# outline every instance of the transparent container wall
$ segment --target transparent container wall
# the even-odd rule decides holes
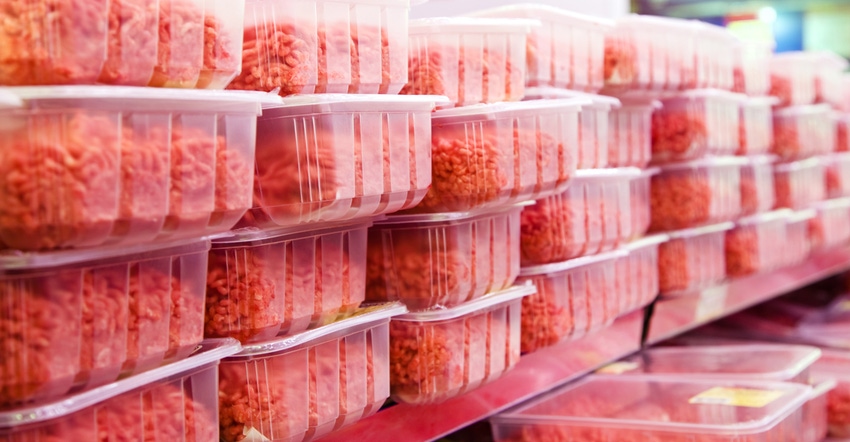
[[[265,241],[222,244],[216,244],[210,253],[207,277],[207,302],[204,333],[206,337],[233,337],[244,343],[266,340],[279,335],[292,334],[323,325],[355,310],[365,298],[367,223],[321,232],[277,236]]]
[[[813,250],[822,250],[844,245],[850,240],[850,224],[847,223],[847,218],[850,213],[850,204],[846,201],[842,204],[836,204],[824,205],[816,209],[817,215],[809,222],[809,237]]]
[[[774,166],[774,181],[776,200],[776,208],[804,209],[813,203],[824,200],[826,196],[826,169],[824,164],[816,160],[791,163],[790,167],[780,165]]]
[[[368,93],[397,94],[408,79],[408,1],[394,0],[377,4],[362,3],[356,0],[341,1],[310,0],[304,1],[246,0],[241,72],[229,85],[230,89],[277,92],[281,95],[320,93]]]
[[[824,158],[826,165],[826,194],[828,198],[837,198],[850,196],[850,154],[834,154]]]
[[[411,321],[393,320],[390,327],[391,357],[390,378],[392,396],[395,401],[413,404],[437,403],[473,390],[499,377],[518,362],[520,357],[520,324],[523,301],[517,299],[490,308],[446,320],[424,321]]]
[[[367,299],[371,301],[402,301],[411,311],[438,307],[451,307],[482,296],[508,288],[513,284],[520,271],[520,208],[494,215],[483,215],[463,220],[392,224],[392,221],[370,228],[366,276]]]
[[[652,77],[651,54],[651,33],[637,25],[626,21],[618,21],[614,30],[605,37],[604,70],[605,89],[606,93],[634,89],[646,89],[650,86]]]
[[[220,402],[219,421],[222,441],[233,442],[243,440],[247,434],[265,440],[282,441],[315,439],[374,414],[389,396],[390,360],[389,323],[385,322],[367,328],[343,332],[338,336],[313,341],[290,351],[250,358],[227,358],[220,364],[218,392]]]
[[[850,128],[850,114],[841,113],[835,122],[835,146],[834,151],[839,152],[845,152],[850,151],[850,137],[848,137],[848,128]]]
[[[246,0],[234,2],[227,0],[204,0],[204,37],[203,62],[196,87],[200,89],[224,89],[240,72],[242,68],[243,44],[243,32],[245,9],[244,5]]]
[[[829,436],[838,440],[850,438],[850,375],[850,353],[843,350],[825,350],[821,358],[813,365],[813,379],[817,381],[828,379],[834,379],[837,383],[836,387],[828,392],[826,396],[826,410]]]
[[[610,135],[609,116],[610,109],[604,109],[594,106],[582,107],[579,116],[579,145],[577,163],[577,169],[588,169],[603,168],[609,166],[608,149]]]
[[[830,118],[828,106],[819,106],[817,107],[789,108],[788,110],[774,113],[773,123],[774,141],[772,153],[784,160],[792,160],[803,159],[817,155],[831,152],[835,149],[837,133],[836,122]]]
[[[652,177],[650,189],[651,213],[651,221],[650,230],[655,231],[673,230],[733,220],[741,214],[741,174],[739,165],[702,164],[694,166],[665,170]]]
[[[645,235],[649,230],[651,219],[651,206],[650,189],[651,175],[645,173],[640,176],[635,178],[630,181],[630,195],[631,208],[630,213],[631,217],[630,226],[630,230],[631,234],[629,239],[636,239]]]
[[[219,440],[218,411],[218,400],[216,391],[217,377],[217,365],[209,365],[202,368],[160,380],[123,394],[110,398],[71,414],[30,425],[0,429],[0,441],[33,441],[64,440],[72,441],[111,440],[164,440],[180,442],[205,441]]]
[[[622,314],[631,312],[649,305],[657,296],[659,291],[658,255],[659,243],[655,243],[629,250],[628,256],[617,259],[615,275],[616,292],[619,296]]]
[[[680,161],[699,158],[706,154],[724,155],[734,153],[739,147],[739,118],[736,101],[722,94],[699,96],[684,96],[663,101],[663,107],[653,113],[652,124],[652,160],[657,163]]]
[[[644,168],[649,164],[652,153],[651,149],[652,133],[652,106],[629,105],[625,104],[620,108],[611,110],[609,117],[610,126],[608,140],[608,163],[610,167],[637,167]]]
[[[770,63],[771,77],[771,85],[769,95],[776,97],[780,100],[779,105],[783,107],[790,106],[806,105],[814,103],[816,98],[815,83],[815,68],[811,62],[794,57],[773,57]]]
[[[141,372],[188,355],[203,338],[204,295],[202,286],[207,262],[207,244],[202,242],[187,248],[173,249],[174,256],[148,252],[146,259],[136,255],[7,273],[0,278],[0,294],[5,301],[0,313],[0,343],[6,352],[0,367],[0,408],[16,407],[26,403],[58,398],[77,388],[100,386],[115,381],[119,376]]]
[[[303,112],[286,108],[266,110],[258,122],[257,150],[254,183],[253,205],[240,222],[238,226],[268,228],[291,226],[311,222],[320,222],[362,218],[389,213],[413,207],[423,199],[431,182],[431,131],[430,112],[426,110],[390,111],[370,110],[375,105],[364,104],[361,111],[340,110],[316,115],[306,105]]]
[[[774,185],[774,180],[773,167],[770,161],[758,162],[754,160],[741,167],[741,215],[746,216],[771,210],[776,205],[776,195]]]
[[[659,249],[659,263],[658,267],[661,293],[670,295],[689,294],[716,285],[724,280],[726,276],[726,266],[724,248],[724,232],[720,231],[683,238],[675,238],[661,245]]]
[[[769,102],[753,102],[749,103],[745,100],[741,103],[739,115],[739,144],[736,155],[756,155],[769,153],[773,146],[773,122],[771,106]]]
[[[802,440],[806,442],[819,442],[824,440],[829,432],[829,409],[830,411],[828,396],[831,393],[821,393],[811,399],[803,405],[802,410],[803,429]]]
[[[809,235],[809,219],[804,219],[800,220],[789,220],[786,226],[786,234],[785,247],[783,253],[783,265],[797,265],[803,263],[809,256],[811,252],[812,246]]]
[[[726,233],[725,241],[726,259],[726,272],[729,277],[735,277],[772,271],[782,266],[782,257],[786,235],[786,219],[779,217],[741,225]]]
[[[735,54],[736,60],[734,75],[734,84],[733,91],[740,93],[744,93],[750,96],[763,96],[768,94],[771,88],[771,80],[770,63],[773,53],[771,45],[757,42],[743,40],[739,49],[739,51]]]

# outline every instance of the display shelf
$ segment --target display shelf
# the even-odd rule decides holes
[[[737,312],[835,274],[850,269],[850,247],[844,247],[812,255],[805,263],[763,274],[754,275],[734,280],[702,291],[698,294],[659,299],[656,303],[649,322],[647,344],[654,344],[678,335],[717,319]]]
[[[403,404],[391,406],[345,429],[326,436],[322,441],[343,441],[360,440],[367,434],[370,440],[395,440],[402,434],[405,441],[423,441],[434,440],[495,414],[504,409],[584,375],[608,363],[638,351],[643,327],[644,315],[641,309],[618,319],[612,326],[577,340],[542,349],[522,357],[516,367],[499,379],[478,389],[438,404],[416,406]]]

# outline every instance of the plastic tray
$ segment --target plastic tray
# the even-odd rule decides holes
[[[167,360],[182,357],[203,339],[204,298],[202,288],[210,243],[204,239],[167,246],[141,246],[91,250],[36,253],[7,253],[0,256],[0,293],[4,306],[0,311],[0,346],[5,350],[0,365],[0,408],[41,400],[54,399],[76,388],[98,386],[116,380],[119,375],[144,371]]]
[[[541,26],[532,28],[528,36],[527,49],[527,58],[528,84],[532,86],[552,86],[573,90],[595,92],[603,87],[605,37],[613,28],[613,22],[591,16],[579,14],[560,8],[537,4],[517,4],[475,12],[470,15],[479,17],[535,19],[541,21]]]
[[[613,167],[635,167],[644,168],[650,163],[652,152],[652,112],[661,107],[661,103],[654,100],[625,100],[619,108],[612,110],[608,117],[610,125],[608,140],[608,166]]]
[[[704,82],[704,87],[731,90],[734,85],[734,76],[735,54],[734,47],[741,43],[726,27],[702,22],[697,22],[701,29],[697,36],[697,64]],[[672,44],[676,44],[676,36],[670,36],[674,39]]]
[[[850,129],[850,113],[846,112],[839,112],[834,114],[835,136],[835,146],[833,150],[836,152],[845,152],[850,151],[850,136],[848,136],[848,129]]]
[[[829,198],[837,198],[850,196],[850,152],[842,152],[840,153],[834,153],[824,158],[826,165],[826,196]]]
[[[813,203],[824,200],[826,196],[826,169],[825,162],[819,158],[812,158],[807,160],[803,160],[790,163],[778,164],[774,165],[774,182],[777,208],[783,208],[802,209],[808,207]]]
[[[390,217],[370,228],[366,278],[367,299],[373,301],[403,301],[411,311],[438,307],[450,307],[511,286],[519,273],[520,257],[520,206],[506,209],[481,213],[460,213],[428,215],[406,215]]]
[[[22,107],[0,109],[3,126],[0,130],[0,173],[4,178],[0,207],[0,242],[11,248],[38,250],[101,245],[105,243],[145,243],[153,240],[203,236],[229,230],[250,205],[251,183],[250,170],[254,160],[254,130],[263,97],[257,94],[93,86],[14,87],[7,90],[22,100]]]
[[[775,270],[783,265],[782,261],[786,236],[787,219],[791,212],[786,209],[760,214],[738,220],[735,228],[727,232],[725,238],[726,272],[729,277],[736,277]]]
[[[518,282],[533,283],[537,288],[537,293],[524,299],[522,304],[522,352],[527,353],[568,340],[578,339],[609,324],[623,312],[623,304],[615,282],[616,262],[628,254],[620,250],[601,254],[569,260],[558,263],[522,268]]]
[[[651,199],[650,188],[651,178],[659,172],[659,168],[643,169],[640,175],[634,178],[630,181],[631,225],[630,231],[631,235],[628,239],[635,239],[643,236],[648,232],[651,221]]]
[[[397,94],[408,79],[408,24],[409,0],[389,0],[380,2],[312,0],[246,0],[241,74],[229,85],[230,89],[274,91],[284,95],[319,93],[368,93]]]
[[[736,155],[757,155],[769,153],[773,145],[773,129],[772,106],[778,101],[773,97],[751,97],[740,100],[739,105],[739,145]]]
[[[437,103],[446,102],[444,97],[404,97],[381,95],[346,95],[329,94],[285,98],[282,104],[267,104],[257,124],[257,144],[253,206],[239,225],[266,228],[285,227],[307,222],[344,220],[383,214],[413,207],[421,201],[431,183],[430,123],[431,113]]]
[[[686,91],[674,97],[662,100],[662,108],[653,112],[652,125],[652,160],[659,163],[695,159],[707,154],[726,155],[735,153],[739,147],[739,107],[744,98],[740,95],[718,90],[709,90]]]
[[[836,387],[828,393],[827,398],[828,433],[830,437],[841,438],[850,438],[850,352],[834,350],[824,350],[821,358],[815,364],[812,369],[813,378],[818,381],[823,380],[834,379],[837,383]]]
[[[451,17],[410,20],[409,80],[399,93],[418,95],[430,94],[448,96],[451,102],[459,106],[481,103],[493,103],[507,101],[518,101],[523,97],[526,83],[526,53],[527,35],[535,27],[540,25],[540,21],[524,19],[510,19]]]
[[[627,251],[628,255],[617,260],[615,274],[616,290],[621,302],[621,310],[623,314],[642,308],[650,304],[657,296],[659,292],[658,251],[661,244],[670,239],[667,235],[659,234],[637,240],[622,246],[620,250]]]
[[[850,225],[847,221],[850,214],[850,198],[839,198],[820,202],[812,205],[818,214],[809,222],[809,235],[813,250],[818,250],[827,249],[846,244],[850,238]]]
[[[633,237],[632,230],[633,223],[631,182],[639,177],[641,172],[635,168],[599,169],[578,171],[570,186],[565,192],[540,200],[535,204],[527,207],[522,211],[521,250],[522,265],[544,264],[609,250]]]
[[[829,105],[812,105],[810,106],[798,106],[777,110],[773,113],[773,124],[774,142],[772,152],[784,160],[804,159],[815,155],[829,153],[835,148],[836,142],[837,122],[831,118],[831,113]]]
[[[843,57],[831,51],[811,51],[806,54],[813,58],[815,101],[817,103],[828,103],[838,105],[843,105],[843,98],[839,92],[842,73],[848,68],[848,61]]]
[[[770,60],[776,43],[753,40],[742,40],[735,48],[734,82],[733,91],[746,94],[752,97],[760,97],[768,94],[771,86]]]
[[[219,431],[217,423],[218,399],[216,390],[217,366],[220,359],[238,352],[240,348],[238,342],[230,339],[206,341],[193,350],[193,354],[186,359],[88,391],[72,395],[56,401],[0,413],[0,441],[32,441],[155,440],[186,442],[219,440]]]
[[[453,308],[413,313],[393,318],[390,328],[390,381],[392,398],[397,401],[416,404],[435,403],[472,390],[499,377],[517,363],[520,357],[520,313],[524,298],[535,293],[535,288],[530,285],[523,285],[489,295]]]
[[[725,223],[715,225],[673,232],[669,232],[670,240],[662,244],[659,249],[659,263],[658,267],[661,293],[667,295],[692,294],[700,290],[717,285],[726,278],[726,266],[724,248],[724,240],[725,232],[735,227],[732,223]]]
[[[219,387],[221,440],[228,442],[244,440],[298,441],[315,439],[369,416],[378,410],[390,394],[389,383],[391,368],[390,319],[407,311],[401,304],[384,304],[364,309],[345,319],[323,327],[293,336],[244,347],[242,352],[221,362],[219,372]]]
[[[639,376],[591,376],[561,388],[540,398],[491,418],[495,441],[579,440],[584,441],[684,441],[688,440],[732,442],[742,440],[761,442],[777,440],[792,441],[803,430],[801,407],[811,395],[811,387],[798,384],[771,382],[699,380],[670,380]]]
[[[837,382],[833,379],[829,379],[812,385],[813,389],[811,397],[803,407],[803,428],[802,441],[809,442],[823,442],[829,433],[829,417],[830,407],[829,396],[837,387]]]
[[[698,22],[683,19],[652,17],[658,20],[662,31],[658,42],[653,48],[659,48],[663,50],[664,60],[666,64],[666,80],[664,84],[664,90],[690,90],[698,88],[698,80],[695,68],[697,41],[699,30]],[[653,66],[663,61],[658,59],[658,51],[653,51]]]
[[[787,266],[797,265],[805,261],[809,256],[811,252],[811,242],[809,236],[809,225],[812,219],[816,216],[816,212],[812,209],[794,212],[788,219],[786,226],[786,238],[783,253],[782,263]]]
[[[764,212],[773,208],[776,203],[776,196],[774,183],[773,164],[775,157],[769,156],[754,156],[748,157],[747,162],[741,169],[741,199],[742,215],[746,216]]]
[[[713,157],[704,159],[662,167],[660,173],[652,177],[651,186],[651,230],[658,231],[679,229],[720,222],[733,220],[741,214],[741,167],[748,162],[744,158],[723,157]]]
[[[770,61],[771,79],[770,95],[779,98],[781,106],[795,106],[813,104],[816,98],[815,79],[816,66],[810,56],[803,52],[786,52],[773,55]]]
[[[421,204],[412,210],[418,212],[447,212],[466,211],[481,207],[503,206],[507,204],[546,197],[564,189],[573,175],[577,156],[579,107],[586,102],[581,99],[567,99],[481,105],[436,111],[432,117],[432,185]]]

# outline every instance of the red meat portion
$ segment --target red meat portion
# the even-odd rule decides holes
[[[608,83],[616,85],[626,85],[632,83],[637,76],[639,71],[636,50],[634,46],[623,39],[617,38],[606,38],[605,44],[604,61],[604,80]]]
[[[740,227],[727,233],[725,237],[726,263],[726,271],[729,276],[733,277],[746,275],[756,273],[761,270],[763,263],[760,262],[760,257],[758,236],[756,228],[750,227]]]
[[[702,154],[706,146],[707,138],[707,130],[704,116],[688,109],[685,110],[666,110],[652,113],[652,150],[654,158],[663,161],[692,159]]]
[[[554,282],[550,279],[541,277],[534,280],[539,293],[523,298],[522,302],[521,321],[521,353],[529,353],[548,346],[554,345],[575,335],[577,337],[583,334],[585,330],[577,329],[575,313],[587,315],[584,299],[577,299],[570,293],[559,293]],[[579,318],[580,324],[587,321],[583,318]],[[567,298],[567,302],[563,302],[563,298]]]
[[[777,106],[783,107],[791,105],[792,99],[792,88],[791,81],[789,78],[776,75],[771,75],[771,85],[769,95],[779,98],[780,102]]]
[[[673,173],[656,175],[652,177],[650,189],[651,217],[651,230],[658,231],[674,230],[708,223],[717,215],[711,212],[711,202],[713,195],[713,191],[705,174],[687,172],[683,173]]]
[[[232,53],[232,44],[233,36],[227,33],[227,29],[213,16],[206,14],[204,20],[204,38],[203,63],[198,82],[195,87],[199,89],[212,88],[220,89],[225,87],[234,75],[240,71],[239,54]]]
[[[774,118],[774,143],[772,152],[784,159],[792,159],[801,157],[803,153],[803,148],[797,126],[797,120],[794,118]]]
[[[534,205],[523,208],[521,216],[521,259],[523,265],[541,264],[561,261],[583,255],[587,249],[597,249],[600,238],[596,234],[592,244],[586,228],[586,220],[591,214],[587,211],[584,193],[569,190],[562,195],[541,200]]]
[[[159,14],[157,7],[157,2],[151,2],[144,0],[110,0],[108,17],[109,23],[107,49],[107,56],[97,82],[106,84],[143,86],[148,84],[153,73],[153,66],[157,56],[157,30]]]
[[[844,121],[839,121],[836,125],[836,140],[837,146],[836,151],[843,152],[850,151],[850,138],[848,138],[848,129],[849,123]]]
[[[159,24],[158,33],[159,37],[157,59],[153,75],[148,86],[167,87],[182,87],[191,88],[196,85],[199,73],[203,65],[204,11],[192,0],[159,0]]]
[[[745,75],[742,67],[735,67],[733,71],[733,85],[732,92],[746,94]]]
[[[828,407],[829,436],[839,438],[846,438],[850,437],[850,384],[843,382],[839,382],[835,389],[831,390],[827,395]]]

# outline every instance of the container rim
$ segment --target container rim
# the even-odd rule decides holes
[[[536,287],[530,283],[516,285],[507,289],[489,294],[471,301],[466,302],[457,306],[449,308],[438,308],[422,311],[412,312],[392,318],[393,321],[416,322],[426,322],[443,321],[457,318],[468,315],[487,311],[493,308],[527,296],[534,295],[537,291]]]

